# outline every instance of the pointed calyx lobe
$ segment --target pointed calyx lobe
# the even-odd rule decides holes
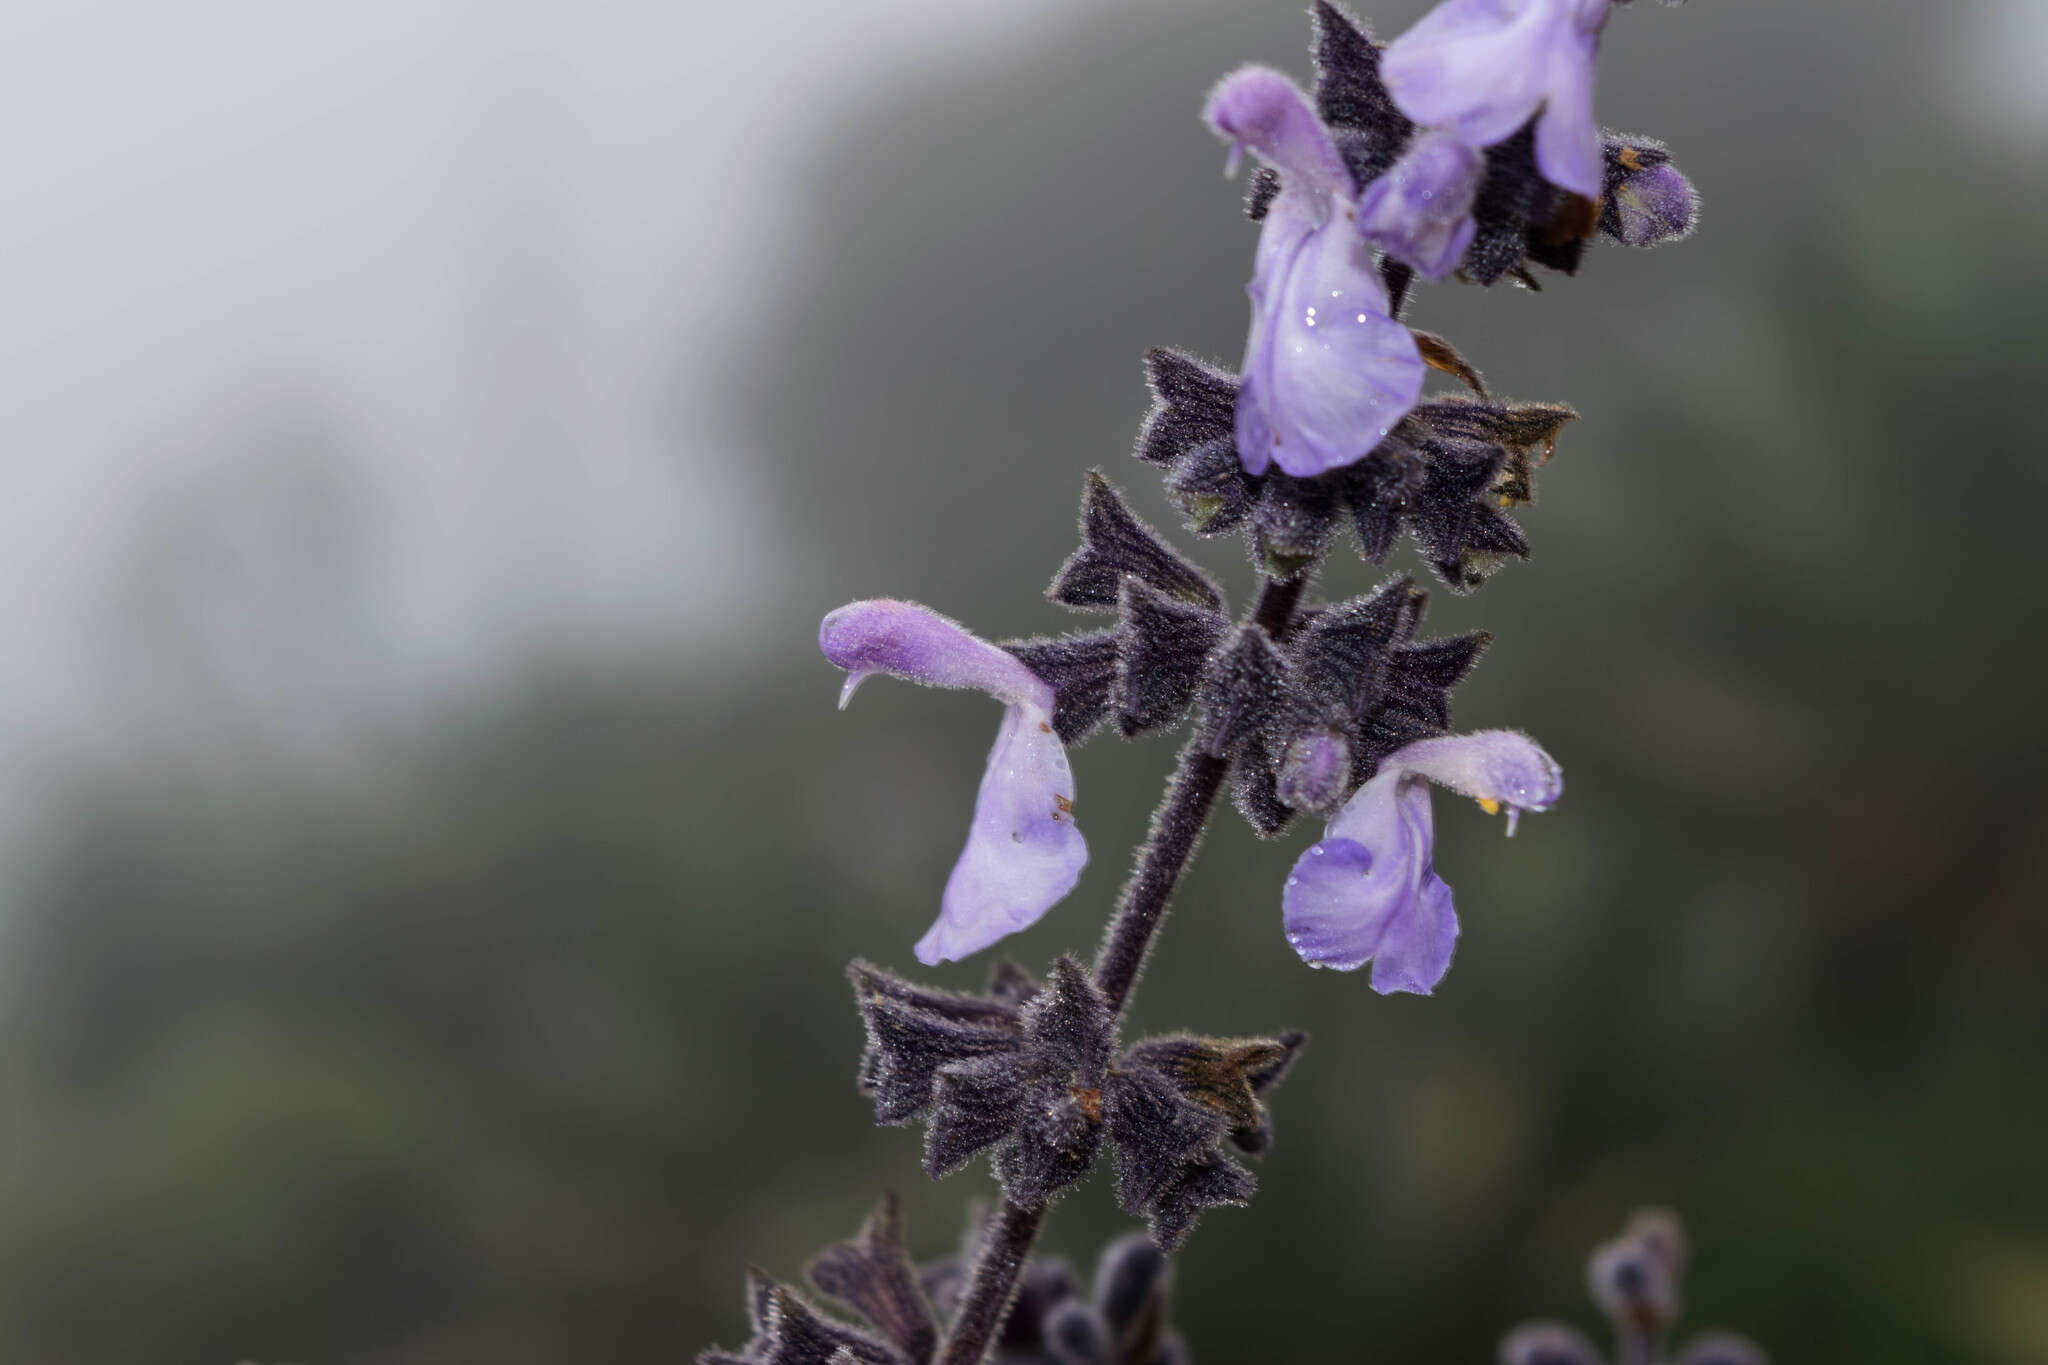
[[[938,1324],[904,1244],[899,1203],[893,1194],[885,1196],[852,1240],[827,1248],[811,1263],[806,1276],[817,1290],[854,1308],[915,1365],[930,1361],[939,1341]]]
[[[931,1355],[914,1356],[900,1346],[822,1314],[796,1292],[757,1271],[749,1271],[747,1286],[748,1313],[753,1336],[746,1345],[735,1350],[712,1349],[698,1354],[697,1365],[927,1365]]]
[[[1046,593],[1051,600],[1074,608],[1108,610],[1117,607],[1123,579],[1132,576],[1165,596],[1214,609],[1221,609],[1223,596],[1207,576],[1179,555],[1133,514],[1100,472],[1090,472],[1084,499],[1081,524],[1082,545],[1059,570]]]
[[[1078,963],[1060,958],[1043,988],[1006,966],[985,996],[966,996],[918,987],[858,962],[850,971],[869,1042],[860,1069],[862,1090],[875,1102],[878,1123],[926,1123],[926,1171],[938,1179],[986,1150],[1009,1200],[1033,1208],[1055,1198],[1089,1171],[1106,1136],[1116,1145],[1120,1202],[1127,1211],[1147,1217],[1161,1247],[1177,1246],[1203,1208],[1247,1201],[1254,1185],[1250,1174],[1224,1152],[1262,1153],[1271,1140],[1264,1100],[1304,1040],[1296,1033],[1273,1039],[1215,1040],[1181,1036],[1144,1041],[1117,1056],[1115,1021]]]
[[[1119,618],[1114,628],[1062,637],[1008,642],[1004,647],[1051,687],[1054,697],[1053,724],[1061,739],[1080,740],[1113,717],[1125,737],[1178,726],[1186,717],[1207,660],[1231,628],[1216,585],[1133,514],[1113,487],[1097,473],[1091,473],[1084,493],[1081,546],[1060,569],[1046,595],[1077,610],[1113,609]]]

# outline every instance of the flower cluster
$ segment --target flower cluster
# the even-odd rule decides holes
[[[747,1276],[747,1300],[752,1339],[739,1349],[700,1352],[697,1365],[929,1365],[938,1349],[940,1326],[956,1307],[981,1230],[979,1218],[972,1221],[961,1254],[917,1265],[907,1252],[898,1200],[885,1195],[853,1239],[828,1248],[811,1262],[806,1276],[814,1290],[855,1310],[867,1327],[852,1326],[821,1311],[795,1290],[755,1270]],[[1021,1274],[1016,1300],[994,1343],[993,1365],[1187,1365],[1188,1350],[1168,1317],[1172,1272],[1165,1255],[1140,1236],[1128,1236],[1109,1244],[1098,1257],[1092,1285],[1084,1288],[1063,1260],[1032,1261]]]
[[[1458,928],[1449,888],[1434,872],[1427,778],[1510,815],[1548,808],[1562,791],[1557,766],[1531,740],[1506,731],[1450,736],[1450,691],[1477,660],[1486,636],[1415,640],[1427,596],[1403,577],[1369,595],[1310,609],[1277,641],[1257,620],[1232,623],[1219,588],[1136,518],[1105,479],[1091,474],[1083,508],[1081,546],[1056,575],[1047,596],[1076,610],[1117,612],[1114,629],[995,646],[915,603],[876,601],[851,604],[827,616],[820,637],[827,658],[849,671],[847,691],[877,670],[936,685],[979,686],[1007,704],[961,858],[944,892],[939,920],[916,948],[926,963],[965,956],[1036,920],[1073,887],[1087,854],[1074,820],[1073,781],[1062,743],[1082,740],[1112,718],[1126,737],[1195,720],[1193,742],[1200,752],[1231,761],[1237,806],[1260,835],[1277,835],[1299,810],[1330,816],[1329,834],[1299,861],[1281,896],[1288,940],[1311,964],[1351,970],[1375,961],[1374,988],[1428,993],[1446,970]]]
[[[869,1042],[860,1067],[860,1085],[884,1125],[924,1120],[926,1174],[940,1179],[985,1150],[1009,1200],[1025,1208],[1043,1205],[1089,1173],[1105,1138],[1114,1143],[1118,1201],[1127,1213],[1147,1218],[1154,1242],[1168,1250],[1182,1241],[1204,1208],[1246,1203],[1254,1187],[1252,1175],[1227,1152],[1261,1156],[1271,1142],[1265,1099],[1306,1039],[1296,1032],[1269,1039],[1220,1040],[1181,1035],[1146,1040],[1118,1053],[1115,1019],[1081,967],[1061,957],[1043,988],[1015,964],[999,963],[986,995],[967,995],[914,985],[862,962],[849,969]]]
[[[1264,161],[1249,207],[1263,225],[1250,286],[1252,317],[1233,426],[1241,464],[1254,477],[1273,466],[1304,479],[1354,464],[1387,439],[1418,400],[1428,356],[1397,319],[1412,276],[1439,279],[1455,271],[1484,284],[1510,276],[1534,287],[1531,265],[1573,273],[1588,238],[1599,232],[1642,247],[1684,236],[1696,221],[1696,196],[1659,143],[1597,129],[1592,114],[1595,57],[1610,0],[1447,0],[1384,49],[1329,0],[1318,0],[1314,99],[1277,71],[1251,65],[1229,75],[1212,91],[1204,115],[1236,159],[1247,149]]]
[[[1592,1297],[1611,1324],[1617,1341],[1615,1360],[1623,1365],[1656,1365],[1665,1360],[1667,1339],[1680,1314],[1679,1283],[1689,1253],[1678,1218],[1663,1209],[1635,1213],[1619,1237],[1595,1250],[1588,1263],[1588,1282]],[[1600,1351],[1580,1333],[1559,1323],[1535,1323],[1514,1330],[1501,1342],[1500,1365],[1606,1365]],[[1708,1333],[1692,1340],[1670,1360],[1676,1365],[1768,1365],[1763,1351],[1748,1339],[1725,1333]]]

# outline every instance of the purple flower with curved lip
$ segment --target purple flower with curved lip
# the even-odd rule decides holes
[[[1535,157],[1545,179],[1586,198],[1598,198],[1603,187],[1601,141],[1593,117],[1594,68],[1600,34],[1611,0],[1445,0],[1384,49],[1380,72],[1395,105],[1418,125],[1440,129],[1477,148],[1505,140],[1536,117]]]
[[[1417,134],[1394,166],[1368,186],[1359,204],[1358,227],[1366,237],[1428,278],[1439,279],[1456,267],[1478,230],[1470,211],[1486,169],[1483,155],[1475,148],[1446,132],[1430,130]]]
[[[1308,964],[1350,971],[1372,961],[1371,987],[1382,994],[1400,991],[1430,994],[1447,970],[1459,931],[1451,890],[1433,867],[1433,816],[1427,782],[1434,781],[1477,800],[1490,814],[1506,808],[1510,835],[1522,810],[1546,810],[1563,791],[1556,763],[1530,739],[1514,731],[1492,730],[1416,741],[1389,755],[1328,824],[1324,839],[1302,853],[1283,890],[1284,925],[1289,942]]]
[[[964,958],[1037,921],[1073,888],[1087,859],[1086,843],[1072,819],[1074,782],[1066,754],[1053,729],[1054,690],[1014,656],[919,603],[876,599],[850,603],[825,616],[818,637],[826,659],[849,672],[839,700],[842,709],[865,678],[879,672],[934,686],[979,689],[1005,704],[1006,710],[981,783],[968,839],[944,889],[939,917],[913,950],[925,965]]]
[[[1354,462],[1367,455],[1416,402],[1426,371],[1411,332],[1388,315],[1389,295],[1355,223],[1357,187],[1332,138],[1304,93],[1288,77],[1268,68],[1248,65],[1222,80],[1207,100],[1205,119],[1232,147],[1232,163],[1247,148],[1280,172],[1281,188],[1265,214],[1250,286],[1252,315],[1235,412],[1235,438],[1245,471],[1263,475],[1274,463],[1291,476],[1310,477]]]

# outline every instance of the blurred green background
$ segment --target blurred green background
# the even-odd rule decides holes
[[[814,623],[853,596],[915,596],[995,637],[1082,625],[1038,596],[1070,545],[1083,469],[1100,465],[1160,527],[1177,525],[1129,444],[1146,405],[1137,358],[1152,343],[1236,359],[1253,235],[1195,111],[1210,80],[1244,58],[1306,72],[1306,22],[1295,0],[1146,1],[945,19],[993,33],[973,44],[842,18],[825,56],[802,8],[680,20],[676,62],[755,72],[704,97],[649,54],[633,116],[731,153],[778,102],[800,150],[770,194],[681,163],[642,167],[685,212],[741,234],[717,312],[670,273],[651,286],[654,468],[625,500],[675,504],[728,534],[620,569],[636,608],[589,630],[571,593],[555,630],[512,631],[471,670],[382,678],[416,580],[358,474],[389,455],[376,412],[257,384],[93,551],[112,566],[102,669],[144,701],[44,736],[14,761],[0,972],[0,1362],[124,1362],[673,1360],[743,1336],[742,1266],[790,1276],[892,1187],[921,1254],[950,1250],[986,1168],[926,1183],[914,1131],[875,1129],[851,1085],[859,1035],[841,967],[853,955],[967,986],[984,963],[920,973],[910,954],[958,847],[996,712],[982,697],[876,684],[840,716]],[[1706,0],[1618,12],[1603,57],[1602,118],[1667,140],[1706,198],[1696,238],[1652,253],[1610,247],[1540,293],[1436,287],[1411,320],[1453,338],[1503,392],[1580,408],[1525,520],[1537,552],[1468,600],[1433,593],[1431,628],[1493,630],[1497,642],[1458,699],[1460,724],[1525,727],[1563,761],[1569,794],[1510,843],[1465,804],[1439,797],[1439,867],[1458,890],[1466,936],[1436,998],[1375,997],[1360,977],[1304,971],[1279,934],[1278,887],[1306,832],[1263,845],[1230,815],[1206,843],[1136,996],[1132,1031],[1309,1029],[1253,1206],[1210,1215],[1179,1260],[1181,1325],[1204,1361],[1489,1361],[1501,1332],[1536,1315],[1591,1325],[1582,1259],[1641,1203],[1681,1210],[1696,1245],[1687,1324],[1747,1332],[1783,1361],[2048,1361],[2048,871],[2037,788],[2048,763],[2040,415],[2048,209],[2048,22],[2035,5]],[[482,216],[514,245],[474,283],[513,349],[476,440],[525,452],[491,476],[514,486],[590,457],[546,388],[579,303],[516,195]],[[1011,949],[1030,964],[1092,946],[1177,743],[1096,741],[1076,754],[1080,820],[1095,856],[1079,890]],[[1050,1247],[1078,1258],[1124,1227],[1099,1172],[1051,1220]],[[507,596],[546,595],[547,544],[607,538],[603,517],[551,526],[493,564]],[[1197,551],[1242,601],[1251,577],[1230,541]],[[1343,551],[1324,587],[1359,592],[1381,576]],[[1389,34],[1423,8],[1405,0],[1368,13]],[[543,164],[537,202],[573,196]],[[143,454],[187,435],[129,433]]]

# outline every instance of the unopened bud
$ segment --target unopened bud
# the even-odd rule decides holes
[[[1633,1330],[1653,1338],[1668,1330],[1679,1314],[1678,1280],[1685,1257],[1683,1234],[1675,1218],[1658,1210],[1636,1214],[1621,1237],[1596,1249],[1588,1264],[1589,1289],[1600,1309],[1623,1331]]]
[[[1055,1306],[1046,1317],[1042,1329],[1044,1345],[1053,1359],[1061,1365],[1099,1365],[1108,1360],[1108,1338],[1100,1318],[1086,1303],[1070,1299]]]
[[[1350,774],[1351,760],[1348,742],[1335,730],[1320,728],[1299,735],[1288,745],[1278,776],[1278,793],[1281,799],[1296,809],[1324,812],[1334,809],[1343,799]]]
[[[1606,144],[1606,188],[1599,225],[1604,232],[1630,246],[1647,247],[1682,238],[1691,233],[1698,216],[1699,196],[1687,177],[1671,161],[1667,150],[1646,138],[1627,141],[1611,140]]]
[[[1108,1245],[1098,1259],[1093,1298],[1104,1318],[1119,1333],[1148,1311],[1156,1315],[1163,1313],[1162,1305],[1170,1283],[1168,1258],[1142,1234],[1130,1234]]]

